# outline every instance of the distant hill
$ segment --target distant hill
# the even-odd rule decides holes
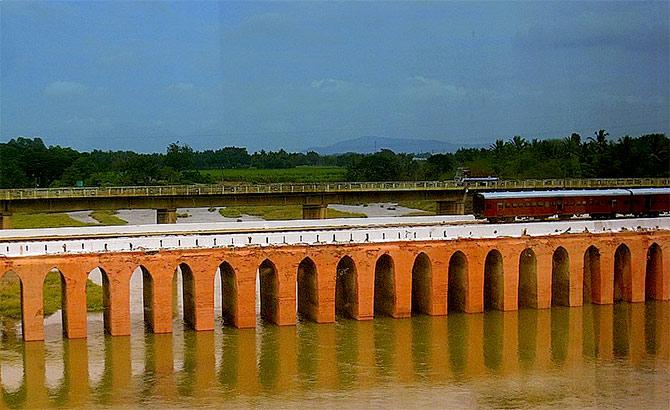
[[[463,146],[436,140],[414,139],[407,139],[372,136],[364,136],[362,137],[341,141],[331,145],[322,147],[311,147],[306,151],[314,151],[322,155],[346,153],[348,152],[365,153],[373,153],[383,149],[389,149],[397,153],[419,153],[428,152],[432,153],[449,152],[454,152]]]

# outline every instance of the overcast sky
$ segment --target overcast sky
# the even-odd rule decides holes
[[[40,136],[47,142],[83,149],[129,149],[147,152],[164,151],[168,143],[178,140],[199,149],[236,145],[250,148],[301,150],[366,135],[444,140],[455,143],[485,143],[519,134],[529,138],[562,137],[578,131],[585,137],[604,127],[614,136],[669,131],[669,2],[643,3],[576,2],[496,3],[233,3],[5,2],[0,3],[0,142],[19,136]]]

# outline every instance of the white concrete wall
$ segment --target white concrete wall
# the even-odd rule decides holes
[[[104,227],[64,228],[45,230],[14,230],[0,231],[0,256],[11,257],[109,252],[148,251],[223,247],[280,246],[303,244],[313,245],[345,243],[376,243],[402,241],[452,240],[462,238],[480,238],[542,236],[588,232],[593,233],[616,232],[627,230],[670,230],[670,218],[645,218],[602,220],[584,220],[499,224],[487,224],[475,223],[471,217],[466,220],[451,217],[412,217],[408,218],[350,219],[334,220],[254,222],[199,225],[200,224],[134,226],[130,227]],[[37,231],[42,231],[42,238]]]

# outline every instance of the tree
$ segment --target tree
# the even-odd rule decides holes
[[[167,148],[167,152],[165,158],[165,165],[179,171],[193,168],[194,162],[194,152],[192,148],[185,144],[180,146],[178,141],[170,144]]]

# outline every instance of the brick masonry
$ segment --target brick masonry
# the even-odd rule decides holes
[[[63,324],[65,337],[84,338],[87,330],[86,279],[94,268],[102,269],[105,300],[105,330],[112,335],[130,335],[130,276],[140,266],[145,274],[145,320],[155,334],[172,332],[173,277],[180,266],[184,284],[185,323],[200,331],[212,330],[214,326],[214,283],[217,269],[224,263],[228,285],[224,285],[224,315],[235,328],[250,328],[256,326],[256,284],[259,266],[266,266],[267,286],[262,287],[264,317],[279,325],[295,325],[299,294],[302,314],[320,324],[335,321],[337,264],[347,256],[353,261],[354,286],[348,287],[347,299],[354,302],[348,309],[354,319],[369,320],[379,313],[398,318],[411,316],[413,309],[431,315],[447,315],[449,288],[462,289],[463,311],[470,313],[483,312],[485,304],[504,310],[518,310],[520,288],[529,290],[528,300],[538,309],[549,308],[553,304],[582,306],[584,277],[586,272],[592,303],[611,304],[617,299],[641,303],[646,299],[670,300],[670,233],[665,231],[571,234],[533,237],[313,245],[169,250],[0,258],[0,274],[15,271],[22,283],[22,322],[24,340],[44,340],[43,293],[44,278],[50,270],[57,269],[64,279]],[[521,253],[535,256],[529,268],[520,277]],[[459,251],[465,256],[465,263],[456,264],[453,257]],[[584,257],[591,246],[597,249],[593,257]],[[496,250],[502,256],[493,255],[486,264],[487,256]],[[374,305],[383,306],[383,311],[375,312]],[[485,303],[485,294],[496,299]]]

